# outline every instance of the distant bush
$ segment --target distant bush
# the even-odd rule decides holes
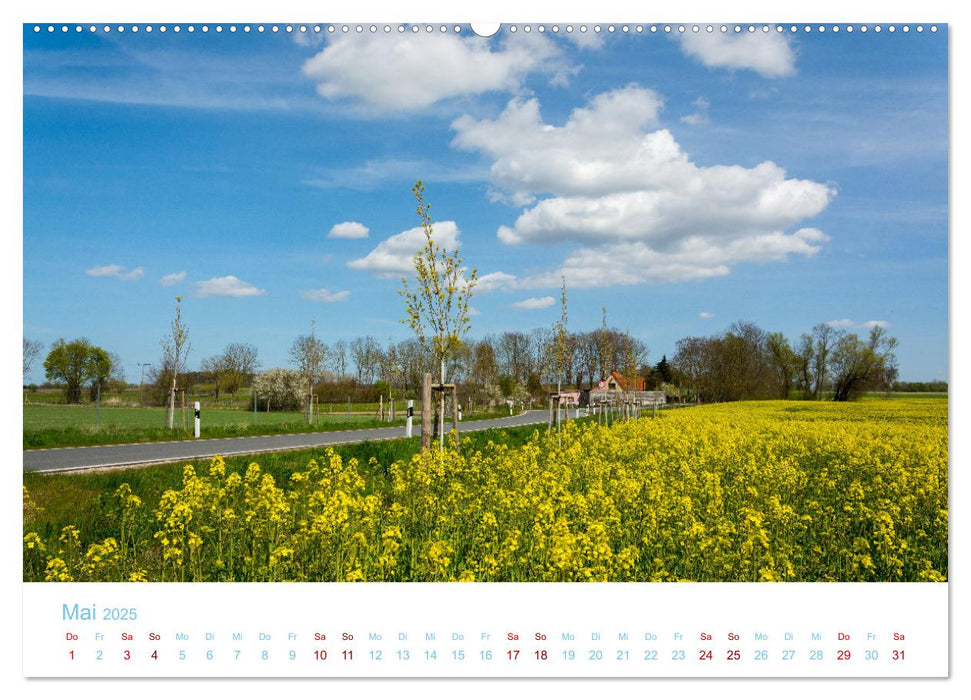
[[[948,382],[940,380],[925,382],[895,382],[893,386],[893,391],[898,392],[948,393]]]

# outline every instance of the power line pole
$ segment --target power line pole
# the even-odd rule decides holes
[[[151,366],[151,363],[136,363],[141,369],[139,387],[139,406],[143,408],[143,387],[144,371],[145,367]]]

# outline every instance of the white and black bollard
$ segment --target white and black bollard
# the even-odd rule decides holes
[[[200,425],[201,421],[200,412],[200,402],[196,401],[194,404],[194,437],[199,439],[200,435]]]
[[[405,431],[405,438],[412,438],[413,426],[413,400],[407,400],[407,413]]]

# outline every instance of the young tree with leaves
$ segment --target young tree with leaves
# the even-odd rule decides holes
[[[558,432],[561,426],[559,405],[562,388],[562,379],[570,365],[570,339],[567,329],[567,297],[565,277],[561,277],[561,310],[560,319],[554,326],[550,345],[552,357],[552,362],[556,377],[557,394],[556,421]]]
[[[553,367],[556,373],[557,393],[559,394],[562,388],[562,379],[570,364],[570,340],[567,328],[567,295],[565,277],[561,277],[561,309],[560,320],[554,325],[552,341]]]
[[[170,332],[161,342],[163,353],[162,364],[163,372],[171,372],[171,387],[169,393],[169,402],[167,416],[167,426],[170,430],[174,428],[175,400],[179,372],[185,370],[188,354],[191,350],[191,346],[188,341],[188,329],[182,321],[181,314],[181,296],[176,296],[176,312],[175,319],[171,322]]]
[[[427,242],[414,258],[415,272],[415,286],[410,288],[407,278],[402,277],[402,287],[399,293],[405,300],[406,317],[401,321],[411,327],[423,347],[433,353],[440,372],[440,384],[445,384],[445,360],[460,348],[463,336],[471,329],[469,310],[470,299],[477,280],[477,271],[473,268],[467,277],[458,249],[448,252],[434,241],[430,205],[424,199],[424,185],[419,179],[412,190],[417,202],[417,212]],[[444,448],[444,390],[440,396],[440,448]]]
[[[601,378],[606,378],[614,368],[614,358],[616,349],[614,345],[612,334],[608,326],[607,319],[607,311],[605,306],[602,306],[602,325],[598,337],[598,351],[600,363],[600,370]]]

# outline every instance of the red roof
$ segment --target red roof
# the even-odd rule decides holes
[[[612,371],[610,377],[625,391],[644,391],[646,387],[646,383],[643,377],[637,376],[634,380],[635,387],[629,389],[627,386],[627,379],[618,371]]]

